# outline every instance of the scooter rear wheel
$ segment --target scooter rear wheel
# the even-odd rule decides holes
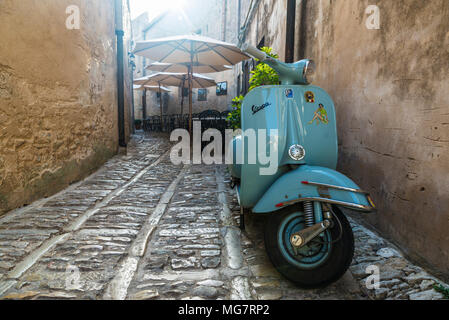
[[[343,276],[348,269],[353,258],[354,252],[354,239],[352,229],[347,219],[338,207],[332,208],[340,223],[334,221],[333,227],[327,230],[321,237],[317,238],[306,247],[295,251],[289,241],[291,234],[299,231],[305,227],[304,220],[304,216],[302,204],[292,206],[271,214],[265,226],[265,244],[268,255],[275,268],[286,278],[293,282],[300,287],[309,288],[318,288],[326,286],[336,281]]]

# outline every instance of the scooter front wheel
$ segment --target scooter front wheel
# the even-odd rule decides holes
[[[302,205],[295,205],[274,213],[270,217],[267,221],[265,228],[265,244],[268,255],[275,268],[285,277],[299,286],[306,288],[318,288],[326,286],[336,281],[343,276],[349,267],[354,254],[354,239],[352,229],[348,221],[339,208],[333,207],[335,215],[333,226],[318,237],[313,240],[307,245],[299,249],[294,248],[290,242],[290,239],[293,234],[305,228],[305,223]]]

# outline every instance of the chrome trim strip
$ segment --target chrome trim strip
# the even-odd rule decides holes
[[[363,194],[370,194],[360,189],[356,189],[352,188],[338,186],[327,184],[318,183],[314,182],[308,182],[304,184],[307,185],[309,185],[321,187],[325,187],[338,190],[346,191]]]
[[[371,212],[376,210],[376,208],[369,206],[362,205],[346,202],[337,200],[322,198],[316,197],[313,197],[309,198],[304,198],[283,202],[283,207],[294,204],[300,202],[310,201],[314,201],[328,203],[338,205],[340,206],[354,208],[360,210]]]

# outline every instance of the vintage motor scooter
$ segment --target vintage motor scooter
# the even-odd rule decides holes
[[[242,135],[236,136],[231,143],[233,163],[230,167],[231,174],[242,210],[248,211],[254,214],[269,214],[265,229],[265,243],[267,252],[276,269],[284,276],[299,286],[313,288],[325,286],[339,279],[349,268],[354,252],[354,240],[351,226],[340,208],[346,208],[363,212],[375,212],[375,206],[368,193],[360,189],[351,179],[336,171],[338,155],[336,116],[333,100],[324,90],[311,84],[315,73],[315,63],[311,60],[304,60],[291,64],[282,63],[254,47],[246,44],[242,46],[243,51],[271,66],[279,74],[281,85],[258,87],[248,93],[243,102],[241,112]],[[253,162],[249,161],[253,152],[259,156],[274,152],[277,160],[277,166],[274,173],[268,174],[261,169],[268,166],[257,157]],[[255,131],[256,142],[248,142],[249,136],[246,130]],[[264,137],[256,133],[261,130],[267,130]]]

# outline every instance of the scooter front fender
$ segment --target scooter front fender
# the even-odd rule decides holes
[[[359,211],[366,212],[376,211],[375,206],[368,193],[361,190],[359,186],[346,176],[334,170],[322,167],[302,165],[297,169],[287,173],[280,177],[268,190],[253,209],[253,213],[267,213],[277,211],[293,204],[308,201],[329,203]]]

